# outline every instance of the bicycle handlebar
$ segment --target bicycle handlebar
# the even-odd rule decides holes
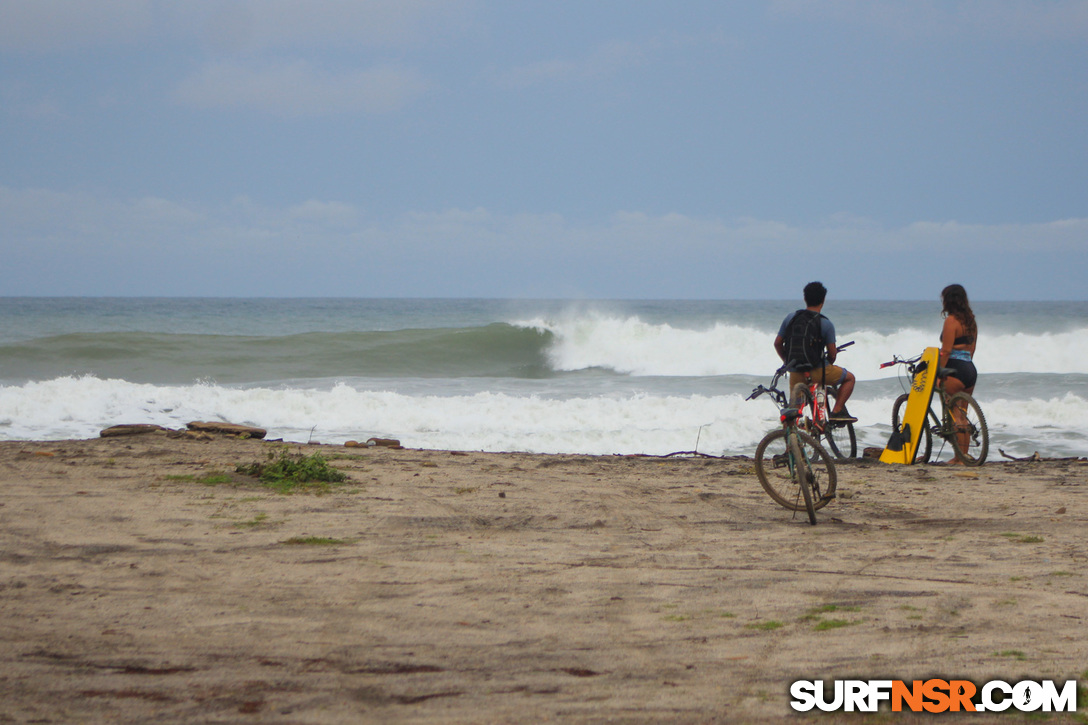
[[[893,360],[879,364],[881,369],[889,367],[898,364],[902,364],[910,366],[916,363],[921,359],[921,355],[910,359],[898,357],[900,356],[893,356]]]
[[[885,362],[880,365],[881,369],[898,364],[903,364],[907,366],[909,372],[913,375],[925,369],[924,365],[919,365],[922,355],[913,358],[907,359],[894,356],[892,361]],[[953,370],[947,367],[942,367],[938,366],[936,375],[939,379],[943,379],[955,374]]]
[[[770,388],[761,385],[757,386],[745,400],[752,400],[759,397],[764,394],[769,394],[774,398],[776,403],[780,406],[784,405],[786,400],[786,395],[775,386],[779,377],[777,374]]]
[[[787,398],[786,394],[777,388],[778,380],[788,372],[788,362],[776,370],[775,374],[772,380],[770,389],[760,384],[745,400],[752,400],[766,393],[771,394],[776,400],[780,404],[784,405]],[[836,347],[836,353],[855,344],[855,341],[851,340]]]

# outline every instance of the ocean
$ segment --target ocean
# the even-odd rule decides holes
[[[105,426],[147,422],[177,429],[194,420],[218,420],[258,426],[284,441],[335,443],[379,437],[395,438],[411,448],[592,454],[665,454],[689,450],[712,455],[751,455],[763,434],[776,425],[777,413],[769,399],[745,400],[755,385],[768,383],[779,363],[771,344],[781,319],[800,301],[605,301],[368,299],[0,298],[0,440],[57,440],[96,437]],[[973,302],[979,326],[977,397],[992,432],[990,456],[1088,457],[1088,302]],[[883,447],[889,438],[891,403],[906,387],[900,367],[879,368],[894,356],[914,356],[939,342],[940,306],[932,301],[840,301],[830,297],[823,311],[835,323],[839,342],[856,342],[838,358],[859,380],[848,408],[857,416],[858,447]]]

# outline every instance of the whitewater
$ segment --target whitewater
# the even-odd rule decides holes
[[[121,423],[153,423],[178,429],[193,420],[220,420],[259,426],[285,441],[339,443],[376,436],[396,438],[414,448],[595,454],[662,454],[692,450],[712,455],[750,455],[763,434],[776,424],[776,412],[767,399],[745,400],[754,386],[768,382],[779,363],[771,344],[782,317],[799,305],[791,301],[312,300],[0,298],[0,440],[53,440],[94,437],[102,428]],[[1077,302],[975,302],[980,331],[976,361],[981,375],[975,392],[991,429],[991,455],[1086,456],[1088,445],[1088,304]],[[890,433],[890,406],[906,385],[897,368],[879,368],[894,355],[913,356],[936,343],[941,321],[937,301],[881,302],[829,300],[824,312],[835,322],[839,342],[855,341],[839,360],[859,381],[849,407],[856,417],[859,447],[883,447]]]

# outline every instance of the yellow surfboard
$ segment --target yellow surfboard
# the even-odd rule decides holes
[[[937,376],[939,360],[939,350],[936,346],[925,349],[918,364],[912,383],[905,411],[900,422],[901,428],[893,432],[889,441],[880,458],[881,462],[897,464],[910,464],[914,462],[915,453],[920,442],[923,428],[926,424],[926,413],[930,404]]]

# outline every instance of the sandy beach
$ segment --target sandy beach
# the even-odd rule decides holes
[[[321,454],[351,479],[326,494],[278,494],[235,472],[236,466],[263,460],[285,444],[220,436],[180,437],[155,434],[86,440],[0,443],[0,722],[431,723],[522,722],[761,722],[790,717],[789,684],[798,679],[954,677],[973,680],[1088,679],[1088,461],[992,462],[975,471],[949,466],[890,466],[866,460],[840,466],[840,498],[821,511],[817,527],[777,506],[761,489],[749,458],[570,456],[291,445],[291,449]],[[944,715],[942,720],[1020,722],[1022,715]],[[1079,715],[1048,715],[1045,722],[1084,722]],[[881,721],[914,722],[898,712]]]

